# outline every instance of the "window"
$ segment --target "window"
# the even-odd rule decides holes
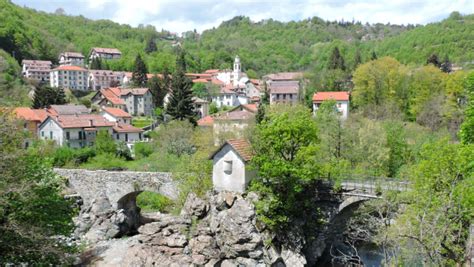
[[[70,132],[66,132],[66,140],[69,140],[70,138]]]
[[[119,134],[116,134],[116,139],[119,140]]]
[[[53,133],[54,132],[50,131],[50,139],[53,139]]]
[[[125,136],[125,141],[128,142],[128,133],[126,133]]]
[[[232,174],[232,160],[224,160],[224,173],[228,174],[228,175]]]
[[[340,108],[342,107],[342,104],[341,103],[337,103],[337,107]]]
[[[44,131],[41,131],[41,136],[44,137]]]

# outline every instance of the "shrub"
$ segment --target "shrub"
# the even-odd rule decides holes
[[[91,169],[112,170],[121,170],[125,169],[126,161],[122,159],[115,156],[115,154],[107,153],[105,154],[100,154],[94,157],[89,159],[87,163],[82,166],[83,167],[87,169]]]
[[[134,147],[135,157],[138,159],[148,157],[153,153],[153,147],[148,143],[136,143]]]
[[[172,200],[164,196],[157,193],[146,191],[138,195],[137,199],[136,200],[137,206],[141,208],[143,210],[141,211],[149,212],[153,212],[157,211],[162,212],[168,212],[170,211],[173,204]]]

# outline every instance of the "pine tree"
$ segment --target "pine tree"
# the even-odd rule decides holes
[[[358,66],[359,65],[362,63],[362,59],[361,57],[360,50],[357,50],[355,55],[354,62],[354,68],[355,70]]]
[[[432,64],[437,67],[440,68],[441,66],[440,62],[437,55],[438,54],[434,54],[434,53],[430,55],[427,60],[426,64],[429,65],[427,64]]]
[[[188,120],[195,125],[196,123],[195,116],[197,115],[194,111],[192,96],[192,81],[185,75],[186,71],[185,53],[182,49],[178,53],[176,63],[176,70],[174,74],[171,83],[171,94],[169,102],[166,108],[166,113],[174,119],[179,120]]]
[[[136,56],[134,68],[132,75],[132,79],[131,79],[133,86],[138,87],[145,87],[147,84],[147,72],[148,74],[147,68],[140,54]]]
[[[154,75],[148,82],[148,87],[152,93],[154,106],[162,108],[163,106],[163,101],[166,95],[167,91],[165,88],[162,88],[162,84],[160,80],[157,75]]]
[[[440,67],[442,71],[446,73],[450,73],[452,70],[452,65],[450,61],[448,56],[446,55],[444,60],[442,64],[441,62],[441,67]]]
[[[147,42],[145,49],[145,51],[148,55],[149,54],[153,52],[157,51],[157,46],[155,40],[155,38],[154,37],[150,37]]]
[[[169,91],[171,83],[170,74],[167,66],[165,66],[163,70],[162,77],[163,75],[161,88],[163,88],[167,91]]]
[[[50,105],[59,104],[66,104],[66,98],[64,90],[61,88],[54,88],[49,86],[43,85],[35,88],[34,93],[33,103],[32,107],[36,109],[45,108],[49,107]]]
[[[96,70],[102,70],[103,68],[103,66],[102,61],[100,57],[96,57],[92,59],[90,63],[89,69]]]
[[[375,52],[376,51],[372,51],[371,58],[371,60],[377,60],[378,58]]]
[[[345,64],[344,59],[340,53],[340,52],[337,46],[333,49],[329,62],[328,69],[340,69],[344,71],[345,69]]]

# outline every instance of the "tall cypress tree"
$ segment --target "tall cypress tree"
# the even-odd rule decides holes
[[[148,87],[152,93],[154,106],[157,107],[163,107],[163,102],[165,95],[166,97],[167,90],[161,86],[163,85],[157,75],[154,75],[148,82]]]
[[[65,104],[66,102],[66,98],[64,90],[61,88],[54,88],[49,86],[43,85],[42,86],[35,87],[32,107],[36,109],[45,108],[46,108],[51,105],[58,104]]]
[[[267,87],[267,85],[265,81],[264,84],[264,94],[260,101],[260,102],[256,116],[256,122],[259,124],[264,120],[265,116],[265,110],[269,103],[270,97]]]
[[[378,57],[377,56],[375,52],[376,51],[372,51],[371,58],[371,60],[377,60]]]
[[[171,83],[171,93],[169,102],[166,108],[166,113],[170,115],[173,119],[180,120],[188,120],[195,125],[196,123],[196,114],[194,110],[192,96],[192,81],[185,75],[186,71],[185,52],[181,48],[177,55],[176,66],[176,70],[174,74]]]
[[[133,86],[140,87],[145,87],[147,84],[147,75],[148,71],[145,63],[142,58],[140,54],[136,56],[134,68],[132,75],[132,79],[131,79]]]
[[[150,37],[147,41],[146,48],[145,46],[145,51],[147,54],[157,51],[157,46],[155,40],[155,38],[154,37]]]
[[[437,54],[434,53],[430,55],[427,60],[426,64],[432,64],[437,67],[440,68],[441,66],[441,64],[438,58]]]
[[[345,69],[345,64],[343,56],[341,55],[339,50],[337,46],[333,48],[333,50],[330,58],[328,68],[331,69],[340,69],[344,71]]]
[[[444,60],[441,64],[441,67],[440,67],[442,71],[446,73],[450,73],[452,70],[452,65],[450,61],[448,56],[446,55]]]

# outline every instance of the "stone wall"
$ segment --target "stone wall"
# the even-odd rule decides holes
[[[113,207],[118,209],[118,204],[122,199],[127,198],[131,195],[136,195],[143,191],[149,191],[159,193],[171,199],[176,199],[178,195],[177,183],[173,181],[171,173],[149,172],[113,171],[108,171],[100,170],[94,171],[79,169],[55,169],[56,173],[68,179],[68,186],[70,190],[78,194],[82,197],[84,204],[88,206],[99,196],[103,196],[107,197]]]

